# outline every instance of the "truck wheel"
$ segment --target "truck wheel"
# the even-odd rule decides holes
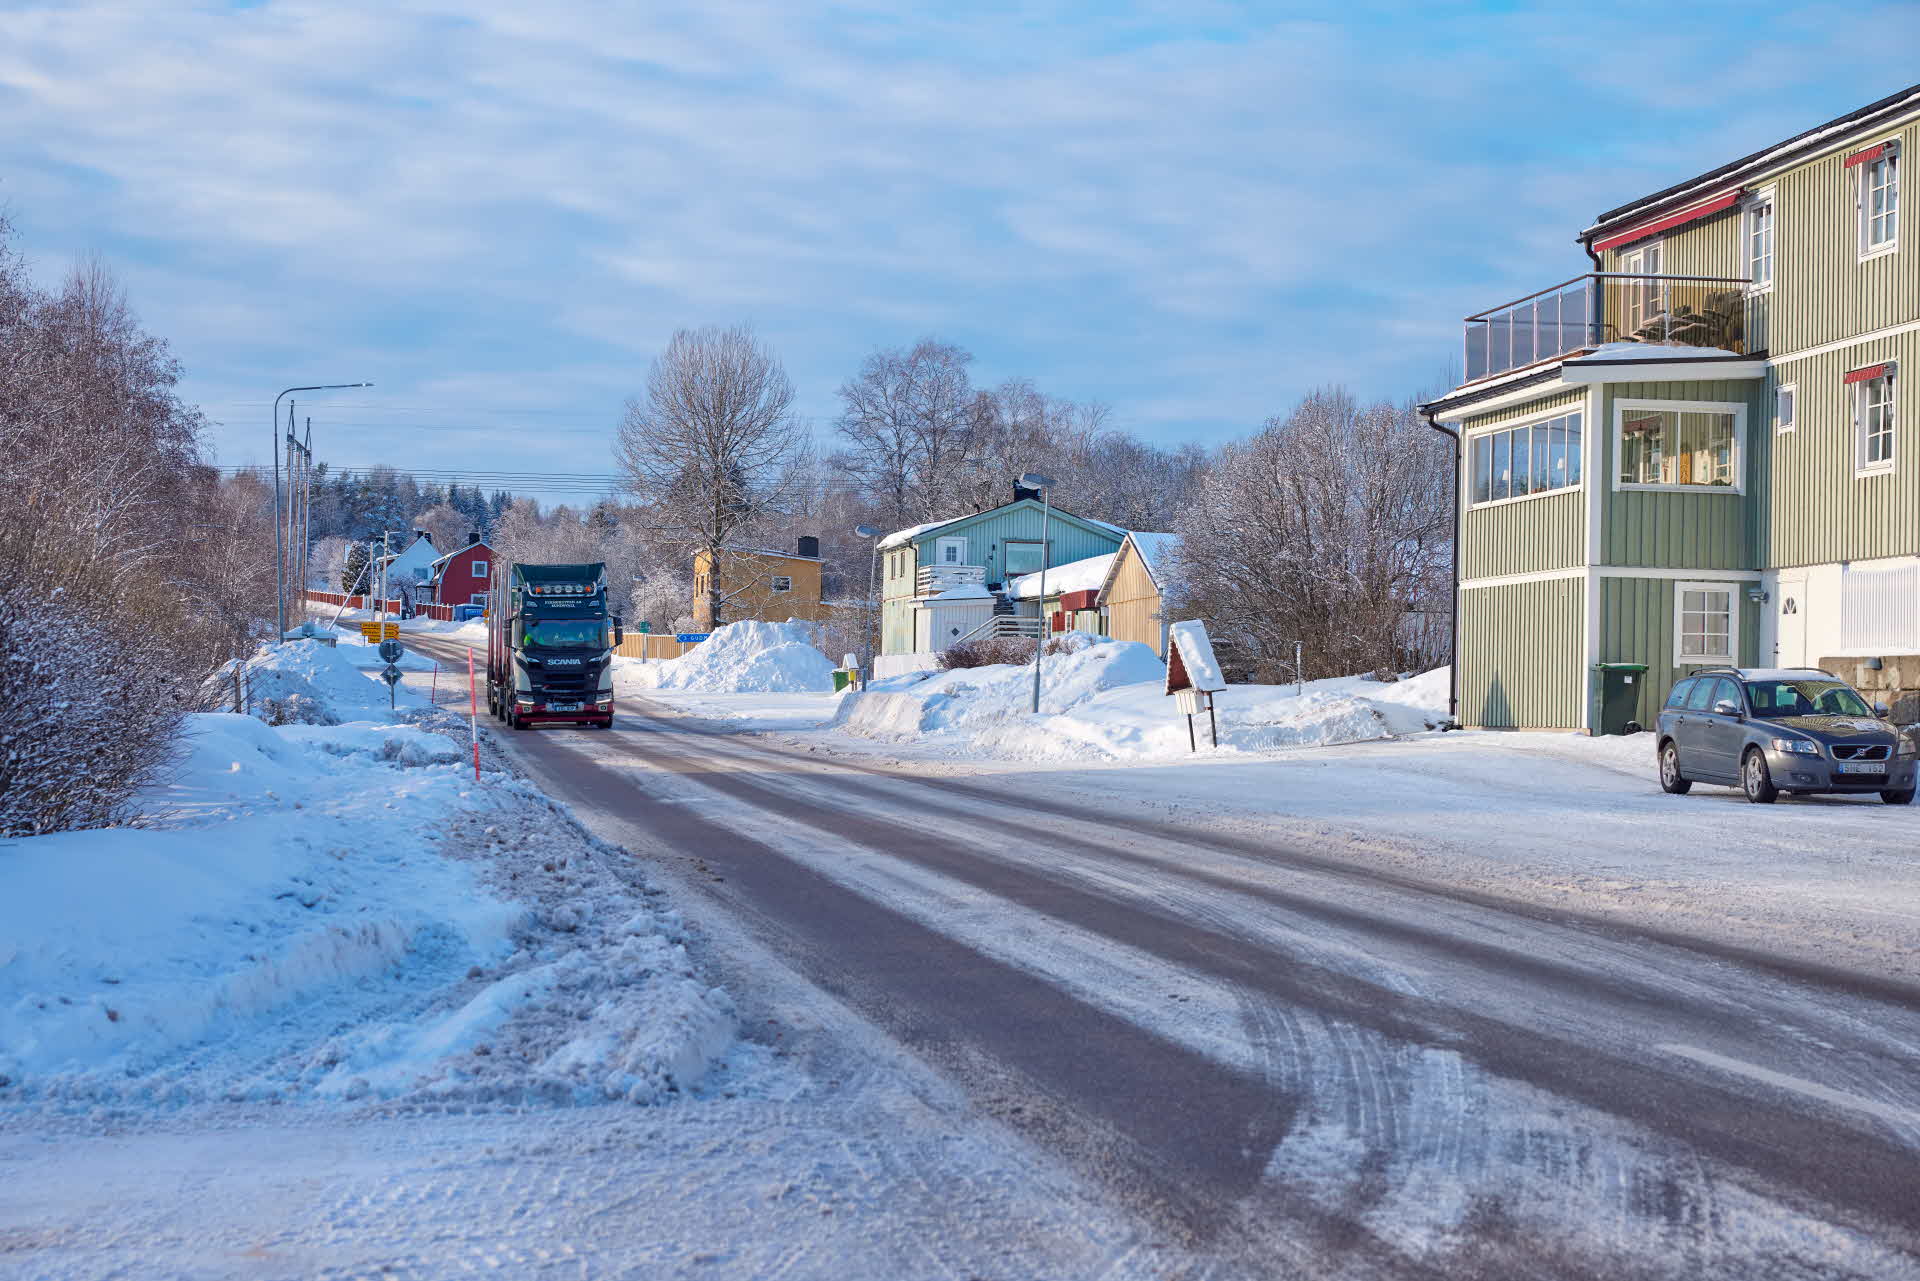
[[[1906,788],[1881,790],[1880,796],[1884,803],[1891,805],[1908,805],[1912,803],[1916,794],[1916,789],[1910,786]]]
[[[1691,781],[1682,776],[1680,772],[1676,745],[1670,741],[1662,745],[1659,755],[1659,772],[1661,785],[1664,791],[1670,794],[1683,795],[1690,791]]]
[[[509,709],[506,715],[506,722],[510,729],[517,731],[525,730],[528,726],[526,721],[517,713]]]
[[[1771,804],[1777,799],[1778,790],[1772,781],[1764,753],[1756,748],[1748,749],[1742,765],[1742,786],[1748,801],[1758,804]]]

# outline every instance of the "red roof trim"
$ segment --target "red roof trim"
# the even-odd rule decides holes
[[[1891,361],[1854,370],[1844,374],[1843,385],[1858,383],[1874,379],[1893,372],[1894,366]]]
[[[1734,188],[1680,211],[1609,236],[1594,243],[1594,252],[1601,252],[1621,246],[1671,228],[1693,222],[1724,210],[1735,204],[1744,193],[1742,189]]]
[[[1843,163],[1843,168],[1852,167],[1876,160],[1887,151],[1888,145],[1883,142],[1854,153],[1846,157]]]

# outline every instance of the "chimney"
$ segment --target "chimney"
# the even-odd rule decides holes
[[[413,532],[416,539],[425,539],[431,546],[432,540],[430,535],[426,530],[415,529]]]
[[[1036,489],[1030,489],[1015,483],[1013,487],[1013,502],[1029,499],[1038,500],[1041,496],[1040,491]]]
[[[820,543],[818,538],[814,536],[800,536],[797,541],[797,554],[802,557],[813,558],[818,558],[820,554]]]
[[[470,531],[468,535],[468,546],[480,543],[482,539],[479,531]]]

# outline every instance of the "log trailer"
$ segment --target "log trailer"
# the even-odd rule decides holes
[[[496,564],[489,594],[486,686],[490,713],[518,731],[536,724],[568,723],[609,729],[614,721],[612,653],[623,637],[620,617],[609,612],[605,564]]]

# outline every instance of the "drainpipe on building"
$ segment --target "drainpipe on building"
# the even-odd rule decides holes
[[[1439,424],[1426,406],[1419,406],[1419,411],[1430,429],[1451,438],[1451,474],[1452,532],[1450,559],[1449,702],[1449,729],[1459,728],[1458,711],[1460,608],[1460,577],[1461,504],[1460,465],[1462,440],[1459,432]]]

